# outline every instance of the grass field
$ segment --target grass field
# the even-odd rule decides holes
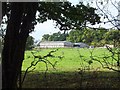
[[[103,69],[99,63],[95,61],[89,65],[88,62],[91,61],[90,55],[91,57],[91,52],[93,51],[92,55],[94,56],[98,56],[100,57],[106,55],[110,55],[110,53],[104,48],[89,49],[85,48],[60,48],[55,52],[51,54],[55,57],[48,57],[44,59],[42,59],[46,61],[46,63],[42,62],[37,63],[37,65],[29,69],[30,72],[27,75],[25,81],[23,85],[24,88],[78,88],[83,87],[95,88],[93,87],[102,88],[120,88],[120,84],[118,80],[119,75],[117,74],[119,73],[115,72],[105,69]],[[25,55],[25,59],[23,63],[22,71],[25,72],[26,69],[30,66],[32,61],[36,61],[32,64],[34,64],[39,60],[38,58],[34,59],[34,57],[31,52],[34,52],[35,55],[41,57],[43,57],[49,53],[51,51],[56,49],[41,49],[39,50],[26,51]],[[54,69],[49,63],[49,62],[53,64],[56,63]],[[47,72],[48,73],[45,73],[46,69],[46,65],[47,64],[48,69]],[[62,57],[63,58],[58,58],[58,57]],[[85,73],[84,71],[85,68]],[[34,67],[34,71],[33,69]]]

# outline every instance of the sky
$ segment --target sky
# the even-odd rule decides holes
[[[54,21],[50,20],[46,21],[48,22],[41,23],[36,25],[35,28],[35,29],[30,35],[34,37],[35,40],[41,40],[43,35],[46,34],[50,34],[60,31],[57,27],[56,29],[54,24],[56,24],[52,22]]]
[[[33,31],[30,35],[34,37],[35,41],[37,40],[40,41],[41,40],[43,35],[46,34],[50,34],[60,31],[59,28],[55,28],[55,22],[52,21],[54,20],[49,20],[46,22],[37,24],[35,27],[34,33]],[[112,7],[112,5],[109,5],[108,8],[110,8],[111,11],[109,11],[113,13],[111,14],[117,15],[118,14],[116,8]],[[108,28],[112,27],[113,26],[109,23],[107,24],[103,25],[105,24],[98,25],[94,25],[94,27],[99,27],[100,26]],[[69,1],[73,4],[78,4],[80,0],[67,0]],[[96,6],[94,5],[93,5],[94,7]]]

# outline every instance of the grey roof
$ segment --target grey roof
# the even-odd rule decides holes
[[[42,43],[64,43],[69,41],[41,41],[43,42],[39,42]],[[71,43],[70,41],[69,43]]]

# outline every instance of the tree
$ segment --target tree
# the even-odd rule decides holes
[[[35,19],[36,9],[37,11],[37,4],[39,3],[9,3],[10,7],[10,15],[8,15],[8,21],[6,33],[4,41],[4,45],[2,55],[2,87],[3,89],[12,88],[17,88],[17,83],[19,75],[20,77],[22,62],[24,58],[25,45],[27,40],[27,38],[29,34],[29,30],[31,30],[32,23]],[[6,10],[7,3],[3,3],[3,7],[4,7],[2,11],[7,11]],[[6,14],[9,12],[5,13]],[[5,7],[5,10],[4,9]],[[4,13],[3,14],[4,16]]]
[[[107,43],[110,43],[114,45],[114,47],[118,47],[120,44],[120,40],[119,35],[120,37],[120,31],[118,30],[111,30],[107,32],[104,37],[105,37],[105,40],[109,42]]]
[[[51,34],[53,35],[45,34],[42,36],[42,41],[65,41],[67,36],[69,35],[64,33],[58,32],[56,33]]]
[[[59,41],[59,38],[61,33],[59,31],[58,33],[54,33],[49,37],[49,41]]]
[[[84,31],[80,30],[82,31],[78,30],[73,30],[71,31],[70,31],[68,36],[67,39],[68,41],[73,42],[82,42],[82,38],[83,34]]]
[[[28,36],[26,44],[26,50],[29,50],[33,48],[34,42],[34,38],[32,36]]]
[[[42,37],[42,41],[48,41],[50,36],[49,34],[44,34]]]
[[[79,3],[79,4],[75,6],[68,2],[52,3],[42,2],[44,3],[29,3],[31,2],[27,3],[10,2],[8,3],[3,3],[3,10],[2,16],[7,15],[8,19],[6,33],[4,41],[4,45],[2,55],[2,74],[3,78],[2,83],[2,87],[3,89],[12,88],[16,89],[18,88],[17,83],[19,77],[19,86],[21,89],[21,71],[22,63],[24,59],[24,55],[26,42],[30,32],[33,31],[35,25],[37,21],[40,23],[42,23],[48,20],[48,19],[52,20],[51,19],[56,21],[56,27],[57,25],[60,29],[61,30],[69,30],[75,28],[81,28],[86,26],[86,22],[90,22],[91,24],[95,24],[97,21],[99,24],[100,20],[100,17],[95,13],[95,9],[91,7],[86,7],[88,6],[83,5],[83,3]],[[38,11],[38,18],[36,17],[35,19],[36,11]]]
[[[119,35],[120,37],[120,31],[118,30],[110,30],[103,28],[99,28],[96,30],[88,28],[82,30],[81,31],[79,30],[74,30],[70,31],[68,36],[67,39],[68,41],[75,42],[82,42],[86,43],[90,45],[99,46],[103,46],[107,43],[110,44],[114,44],[115,47],[116,45],[116,47],[120,45],[120,40]]]
[[[106,42],[104,38],[105,33],[108,31],[107,29],[103,28],[99,28],[96,30],[91,30],[93,31],[93,35],[94,37],[92,43],[91,41],[91,45],[98,46],[104,46]]]

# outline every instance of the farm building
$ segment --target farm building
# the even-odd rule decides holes
[[[40,42],[39,46],[41,47],[39,48],[53,48],[66,47],[73,47],[73,44],[71,42],[63,41],[43,41],[45,42]]]
[[[78,43],[74,43],[73,47],[74,46],[75,47],[84,48],[86,48],[84,47],[89,48],[89,45],[88,45],[84,43],[80,42]]]

